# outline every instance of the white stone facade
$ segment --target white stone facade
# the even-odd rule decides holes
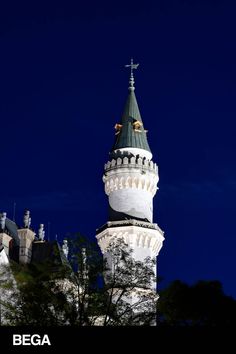
[[[14,306],[15,302],[15,298],[14,295],[18,291],[17,288],[16,282],[12,273],[8,257],[4,248],[2,248],[0,252],[0,325],[8,325],[10,324],[8,320],[6,315],[8,312],[8,307],[10,306]]]
[[[20,242],[19,247],[19,263],[25,264],[30,263],[32,254],[32,245],[35,239],[35,235],[36,235],[32,230],[28,228],[23,228],[25,229],[18,229],[18,234]],[[9,260],[10,257],[10,253],[9,255],[10,250],[10,246],[13,239],[11,236],[4,232],[0,233],[0,246],[3,246],[6,256]],[[0,259],[0,265],[1,263],[1,257]]]
[[[126,245],[132,249],[132,257],[137,261],[144,262],[147,257],[149,257],[155,261],[163,244],[164,239],[163,232],[156,224],[152,224],[141,222],[141,223],[134,220],[128,220],[130,221],[116,222],[108,222],[107,227],[96,236],[98,243],[103,254],[107,258],[108,263],[112,264],[112,260],[106,251],[112,241],[113,243],[115,239],[122,239]],[[152,284],[152,289],[156,292],[156,280]],[[153,272],[156,276],[156,264],[153,264]],[[149,228],[146,226],[151,226],[154,228]]]
[[[108,247],[112,239],[117,238],[122,238],[126,244],[127,244],[133,249],[134,253],[134,257],[139,261],[143,261],[147,256],[152,258],[158,255],[163,243],[164,239],[163,232],[156,224],[152,224],[154,228],[147,228],[135,225],[135,220],[130,221],[131,225],[126,226],[124,222],[116,222],[112,222],[108,223],[108,227],[106,228],[97,235],[97,240],[103,254],[105,254]]]
[[[9,236],[9,235],[4,232],[2,233],[0,233],[0,246],[2,245],[4,248],[5,253],[8,258],[9,254],[10,243],[12,239],[13,238]],[[0,259],[0,263],[1,265],[1,261]]]
[[[119,151],[115,152],[112,159],[105,164],[104,169],[103,181],[105,186],[105,193],[108,195],[109,205],[115,212],[123,213],[129,217],[129,219],[116,221],[111,220],[98,232],[96,238],[104,256],[108,261],[111,257],[105,252],[109,245],[115,239],[121,238],[132,250],[132,257],[137,261],[143,261],[148,257],[155,260],[162,246],[164,239],[164,234],[157,224],[153,224],[153,199],[158,188],[157,185],[159,178],[157,165],[147,158],[147,154],[146,150],[142,155],[141,149],[126,148]],[[156,291],[156,281],[152,285],[152,289]],[[154,274],[156,275],[156,266],[153,267]],[[133,154],[138,151],[138,155]],[[150,152],[148,157],[152,157]]]
[[[146,150],[138,148],[135,148],[129,147],[129,152],[130,152],[135,155],[140,155],[141,157],[145,157],[149,160],[153,159],[152,158],[152,153]],[[122,148],[120,149],[119,150],[119,151],[123,152],[128,150],[126,149],[128,148]],[[114,152],[118,151],[118,150],[114,150],[116,151]]]
[[[157,184],[159,179],[158,174],[158,168],[156,164],[144,157],[144,158],[139,155],[133,157],[133,151],[126,150],[123,157],[122,156],[112,160],[105,164],[105,169],[103,177],[103,181],[105,185],[105,192],[109,198],[109,205],[113,210],[127,214],[135,218],[146,219],[150,222],[152,222],[153,214],[152,200],[157,190]]]
[[[23,264],[27,264],[30,263],[32,254],[32,245],[35,239],[35,235],[36,235],[32,230],[28,228],[23,228],[25,229],[20,229],[19,228],[18,233],[20,240],[19,260],[19,262]]]
[[[2,250],[0,252],[0,270],[2,265],[3,266],[4,266],[9,264],[9,260],[6,252],[4,248],[2,248]]]

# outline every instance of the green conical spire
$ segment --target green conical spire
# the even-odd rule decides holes
[[[131,74],[129,84],[129,92],[125,107],[120,123],[116,125],[116,137],[114,145],[112,151],[126,147],[143,149],[147,151],[151,152],[147,141],[146,132],[144,128],[134,90],[135,90],[134,84],[133,69],[137,68],[138,64],[133,64],[133,60],[131,58],[131,65],[126,65],[131,68]]]

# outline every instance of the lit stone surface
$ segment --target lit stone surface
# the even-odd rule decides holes
[[[155,257],[159,254],[164,239],[163,232],[159,228],[153,229],[144,228],[139,226],[120,226],[118,227],[109,227],[104,230],[96,236],[100,247],[103,253],[106,253],[106,249],[111,241],[114,237],[123,238],[126,243],[131,246],[134,251],[134,256],[136,260],[144,260],[146,256]],[[110,225],[114,224],[111,221]]]
[[[35,239],[35,234],[32,230],[28,228],[23,228],[25,229],[19,229],[18,232],[20,240],[20,241],[19,262],[25,264],[30,263],[31,259],[32,251],[32,244]]]
[[[105,185],[105,192],[109,197],[109,206],[115,211],[125,213],[135,218],[135,217],[148,220],[152,222],[153,209],[152,204],[152,200],[157,190],[157,183],[159,179],[157,166],[151,161],[141,157],[138,155],[136,156],[132,154],[130,158],[125,156],[114,159],[105,164],[105,172],[103,177],[103,181]],[[131,151],[127,149],[127,154]],[[142,149],[134,149],[139,151]]]
[[[9,252],[10,242],[12,239],[12,237],[5,233],[1,233],[0,236],[0,248],[2,244],[3,248],[4,246],[4,250],[7,257],[9,256]]]
[[[139,155],[143,157],[145,157],[149,160],[151,160],[152,156],[152,153],[143,149],[133,148],[122,148],[118,150],[123,151],[127,151],[127,150],[135,155]]]
[[[121,190],[112,192],[109,196],[109,204],[113,210],[125,213],[134,217],[145,219],[145,218],[152,222],[152,199],[151,194],[147,192],[142,190],[137,191],[130,189],[125,190]]]
[[[7,254],[4,248],[2,248],[2,250],[0,252],[0,267],[5,265],[9,264],[9,262]]]

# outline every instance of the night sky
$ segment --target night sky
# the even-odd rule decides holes
[[[160,286],[166,286],[171,280],[180,279],[191,284],[200,279],[222,281],[226,294],[236,297],[235,271],[236,169],[235,159],[236,149],[236,107],[235,103],[236,87],[236,4],[225,1],[199,1],[175,0],[147,1],[112,1],[61,1],[44,3],[35,1],[2,2],[0,6],[0,119],[1,145],[0,194],[1,208],[12,219],[14,201],[16,205],[16,222],[21,225],[24,209],[28,208],[32,215],[32,225],[36,231],[40,222],[46,225],[46,238],[54,239],[56,234],[60,240],[70,233],[80,232],[94,239],[96,229],[107,221],[107,199],[103,190],[102,173],[114,140],[114,126],[120,119],[128,92],[129,71],[123,67],[130,62],[131,57],[140,64],[135,73],[136,95],[155,162],[159,165],[160,180],[159,189],[154,201],[154,220],[165,232],[165,241],[158,259],[158,273],[164,279]]]

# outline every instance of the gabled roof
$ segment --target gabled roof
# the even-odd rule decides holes
[[[46,264],[50,266],[52,274],[53,274],[57,277],[59,271],[59,276],[62,275],[61,271],[66,272],[68,277],[74,277],[73,271],[70,264],[63,251],[60,245],[57,241],[35,241],[32,245],[32,251],[31,264]]]
[[[57,265],[62,265],[68,263],[68,262],[58,242],[57,241],[45,242],[35,241],[37,242],[33,242],[32,253],[32,257],[31,262],[36,263],[44,262],[50,260]]]

